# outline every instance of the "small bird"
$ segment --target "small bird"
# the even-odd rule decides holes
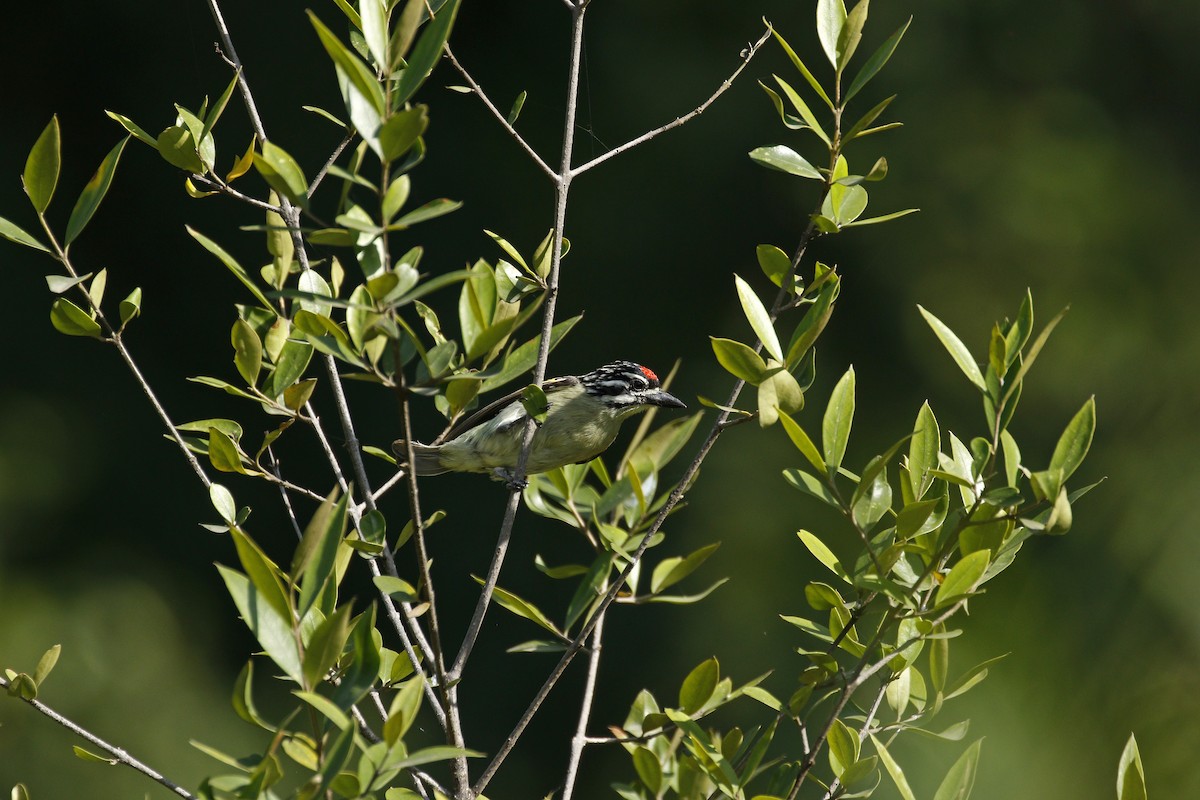
[[[661,388],[659,379],[651,369],[629,361],[617,361],[580,376],[566,376],[545,381],[542,386],[549,405],[544,421],[536,430],[526,467],[527,474],[545,472],[570,463],[585,463],[606,450],[614,442],[623,419],[651,407],[686,408],[684,403]],[[521,389],[493,402],[453,427],[446,435],[446,441],[438,445],[412,444],[416,475],[423,476],[454,472],[490,472],[511,484],[521,447],[525,423],[529,415],[521,401]],[[403,463],[407,458],[405,439],[394,441],[393,450]]]

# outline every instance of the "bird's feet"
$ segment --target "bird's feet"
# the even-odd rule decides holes
[[[510,491],[520,492],[528,487],[528,480],[516,480],[515,472],[503,467],[495,467],[492,471],[495,479],[503,481]]]

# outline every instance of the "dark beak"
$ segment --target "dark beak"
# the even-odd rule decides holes
[[[677,398],[664,390],[660,389],[654,389],[642,393],[642,398],[645,403],[649,405],[671,408],[686,408],[685,404]]]

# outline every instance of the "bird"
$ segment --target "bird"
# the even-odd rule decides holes
[[[649,368],[622,359],[582,375],[555,378],[540,384],[548,402],[547,413],[535,432],[526,467],[526,474],[543,473],[571,463],[586,463],[604,451],[614,442],[623,419],[653,407],[686,408],[684,403],[663,389],[656,374]],[[485,406],[450,429],[441,444],[429,445],[412,442],[414,467],[417,476],[429,476],[452,472],[489,473],[519,489],[514,479],[528,413],[522,401],[523,390],[518,390]],[[392,446],[402,465],[407,459],[407,441],[399,438]]]

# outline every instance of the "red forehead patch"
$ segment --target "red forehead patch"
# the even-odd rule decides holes
[[[648,368],[644,366],[638,366],[641,371],[649,380],[657,382],[659,380],[657,376],[653,371]]]

